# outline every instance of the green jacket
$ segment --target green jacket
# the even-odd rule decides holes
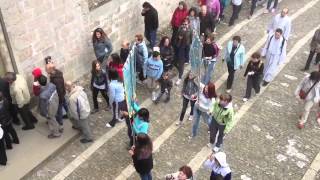
[[[211,108],[210,112],[215,120],[216,120],[218,124],[226,126],[224,132],[224,133],[228,133],[232,128],[234,124],[234,113],[235,115],[232,105],[232,103],[230,103],[224,108],[220,106],[218,101],[215,101],[213,104],[212,108]]]

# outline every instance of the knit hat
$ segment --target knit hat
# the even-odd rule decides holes
[[[32,73],[34,77],[35,78],[39,78],[42,74],[42,72],[40,68],[38,67],[37,67],[33,69]]]
[[[222,168],[223,167],[227,167],[228,165],[226,161],[226,154],[223,152],[219,152],[214,155],[214,156],[217,161],[218,161]]]

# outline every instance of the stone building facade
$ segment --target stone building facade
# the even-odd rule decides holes
[[[75,80],[90,71],[91,65],[91,61],[95,58],[92,47],[91,38],[93,30],[98,27],[102,27],[111,39],[115,50],[119,50],[121,42],[125,39],[132,40],[137,33],[143,33],[144,22],[141,15],[142,5],[145,0],[97,0],[99,3],[94,2],[94,0],[0,0],[0,6],[3,16],[3,18],[11,46],[12,51],[18,72],[31,79],[31,72],[33,68],[37,66],[43,69],[44,65],[44,57],[51,55],[58,66],[64,73],[67,80]],[[158,10],[159,16],[160,27],[165,27],[169,25],[169,21],[175,8],[177,7],[179,0],[148,0]],[[0,61],[5,64],[8,71],[12,69],[5,42],[1,39],[4,34],[0,34]]]

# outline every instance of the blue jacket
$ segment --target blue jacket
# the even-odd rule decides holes
[[[245,57],[245,49],[243,45],[241,44],[239,44],[235,54],[234,61],[234,70],[236,70],[240,68],[240,66],[243,66],[245,62],[246,58]],[[224,58],[228,64],[229,62],[230,64],[231,59],[230,58],[230,54],[232,50],[233,42],[231,41],[229,41],[225,50]]]
[[[148,50],[146,45],[144,41],[136,45],[135,53],[136,59],[136,71],[139,72],[141,71],[143,67],[145,62],[147,61],[148,57]]]
[[[158,79],[160,78],[163,72],[163,63],[161,59],[159,60],[157,60],[152,57],[150,57],[144,64],[144,69],[143,67],[144,73],[145,78],[146,76],[151,78]]]
[[[124,87],[122,83],[116,80],[112,80],[109,84],[109,101],[111,105],[114,102],[120,102],[124,101],[125,97],[124,99]]]

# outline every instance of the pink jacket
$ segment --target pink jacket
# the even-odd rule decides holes
[[[218,0],[207,0],[207,3],[208,11],[215,15],[215,17],[219,17],[220,13],[220,1]]]

